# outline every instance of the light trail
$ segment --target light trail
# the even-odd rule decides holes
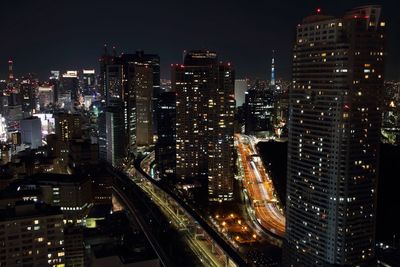
[[[285,218],[281,211],[275,203],[271,203],[271,200],[275,202],[274,195],[275,190],[271,181],[261,160],[254,161],[254,158],[257,154],[256,144],[257,140],[255,137],[240,135],[236,135],[237,143],[237,148],[239,156],[240,156],[243,169],[242,173],[244,173],[244,180],[243,184],[251,201],[247,202],[249,204],[253,203],[252,211],[254,210],[256,219],[263,228],[281,237],[283,237],[285,229]]]
[[[186,230],[189,225],[189,219],[184,215],[177,214],[175,209],[171,205],[168,201],[166,201],[159,196],[153,189],[151,183],[147,181],[139,181],[135,179],[128,171],[127,173],[130,177],[151,199],[160,209],[164,215],[168,218],[170,222],[176,229],[180,230],[188,246],[199,259],[204,266],[213,266],[211,267],[225,266],[225,258],[220,258],[213,252],[211,247],[206,245],[208,241],[198,240],[195,235]],[[150,154],[141,164],[142,169],[146,170],[150,170],[150,165],[154,158],[154,154]]]

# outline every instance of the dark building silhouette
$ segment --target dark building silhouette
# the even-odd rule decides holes
[[[164,178],[175,174],[176,154],[176,147],[175,149],[176,141],[176,97],[175,92],[164,92],[160,94],[157,104],[156,112],[157,116],[158,123],[157,128],[158,137],[155,149],[155,157],[158,168],[159,176],[162,178]]]
[[[248,90],[245,94],[245,133],[253,135],[262,132],[272,131],[272,127],[274,106],[274,101],[273,92],[264,88],[259,88],[255,87]]]

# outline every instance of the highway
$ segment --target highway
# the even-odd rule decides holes
[[[143,160],[131,167],[126,169],[125,172],[135,184],[143,190],[143,191],[168,219],[170,224],[182,234],[187,245],[198,258],[201,263],[205,266],[243,266],[247,265],[234,249],[227,244],[203,219],[184,202],[172,194],[163,190],[158,185],[159,181],[149,176],[151,163],[154,161],[154,151],[146,156]]]
[[[161,210],[174,226],[175,228],[179,230],[184,237],[186,244],[190,247],[194,254],[198,256],[199,260],[206,266],[224,266],[224,261],[221,261],[212,251],[211,246],[207,246],[204,241],[196,238],[196,236],[191,234],[187,229],[189,221],[185,216],[177,214],[176,210],[172,209],[171,205],[159,196],[153,189],[151,184],[147,182],[143,182],[141,187],[144,191]]]
[[[263,165],[262,161],[258,154],[256,147],[257,141],[256,137],[236,134],[235,137],[239,156],[243,173],[243,180],[244,192],[249,198],[250,209],[255,212],[255,217],[261,226],[268,231],[280,237],[283,237],[285,232],[285,217],[281,209],[279,208],[278,201],[274,196],[275,189],[271,180]]]

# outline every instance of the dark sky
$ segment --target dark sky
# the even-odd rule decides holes
[[[162,78],[169,78],[169,64],[180,63],[183,49],[200,49],[205,48],[217,51],[221,59],[232,62],[235,66],[238,77],[262,77],[266,75],[272,49],[277,49],[277,77],[290,78],[291,61],[291,49],[294,38],[295,25],[304,17],[314,12],[317,7],[321,7],[324,13],[339,16],[352,7],[367,4],[382,4],[385,19],[388,23],[387,68],[387,79],[400,79],[400,17],[398,13],[398,0],[376,0],[372,2],[356,0],[273,0],[249,0],[245,1],[235,0],[181,0],[149,0],[145,1],[133,0],[71,0],[67,1],[55,0],[8,0],[0,2],[0,78],[5,78],[8,58],[14,59],[16,75],[21,75],[28,72],[37,73],[41,78],[46,77],[50,69],[77,69],[98,67],[98,58],[102,51],[103,44],[115,45],[119,52],[133,52],[138,49],[160,54],[162,65]]]

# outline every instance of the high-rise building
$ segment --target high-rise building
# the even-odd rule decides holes
[[[8,62],[8,82],[14,82],[15,79],[14,75],[13,60],[10,59]]]
[[[20,84],[20,90],[22,110],[24,114],[24,118],[25,117],[33,116],[32,115],[36,109],[36,95],[35,91],[37,87],[37,85],[33,79],[30,78],[32,77],[26,77],[28,78],[23,78]]]
[[[154,92],[158,92],[160,87],[160,77],[159,56],[154,54],[146,54],[142,51],[139,51],[134,54],[126,54],[110,56],[106,51],[101,60],[100,68],[102,72],[100,75],[103,89],[105,95],[107,106],[114,105],[116,100],[119,100],[124,110],[124,126],[126,143],[131,150],[136,146],[151,144],[153,137],[153,113]],[[140,105],[140,110],[136,109]],[[140,127],[136,126],[140,123]]]
[[[0,249],[0,266],[64,266],[65,261],[63,224],[63,215],[59,208],[52,207],[41,203],[20,202],[13,207],[0,210],[0,240],[2,240],[2,249]]]
[[[255,135],[264,132],[264,133],[272,131],[272,126],[274,106],[274,101],[273,92],[264,88],[259,88],[256,86],[247,91],[245,95],[245,106],[244,104],[245,112],[245,133],[248,134]]]
[[[7,140],[7,127],[6,120],[2,115],[1,113],[0,115],[0,142],[6,142]]]
[[[78,71],[67,71],[66,73],[62,74],[62,76],[60,82],[60,87],[58,93],[58,100],[60,103],[64,103],[64,107],[68,107],[72,104],[73,104],[79,100],[80,93],[79,86]]]
[[[83,92],[86,96],[86,94],[90,95],[94,93],[95,92],[96,82],[96,77],[95,70],[93,69],[84,69],[82,72],[82,86]]]
[[[272,53],[271,66],[271,74],[270,85],[271,87],[275,87],[276,85],[275,68],[275,52],[273,49]]]
[[[121,106],[116,106],[114,107],[108,107],[105,112],[105,126],[106,124],[105,131],[106,129],[105,138],[106,144],[105,149],[106,147],[106,160],[115,167],[120,164],[125,154],[126,150],[126,143],[124,142],[125,138],[124,125],[124,114],[123,110]]]
[[[69,140],[81,138],[82,134],[82,119],[81,115],[77,114],[63,113],[58,113],[54,115],[55,119],[55,133],[58,139],[62,141],[69,141]]]
[[[176,154],[176,147],[175,149],[176,141],[176,97],[175,92],[164,92],[160,94],[158,101],[156,112],[158,121],[157,132],[157,136],[158,136],[155,148],[155,158],[157,165],[158,170],[160,178],[164,178],[170,175],[175,174]]]
[[[153,92],[153,70],[147,65],[135,64],[135,71],[134,82],[136,89],[136,146],[147,146],[153,144],[153,124],[152,126],[153,118],[153,98],[152,100]]]
[[[106,85],[106,92],[105,90],[106,96],[106,101],[108,107],[112,101],[117,100],[121,100],[121,102],[124,98],[123,79],[123,65],[121,64],[111,64],[105,66],[105,70],[106,74],[105,76],[106,80],[105,79]]]
[[[38,87],[38,92],[37,97],[38,99],[39,109],[42,111],[50,105],[54,103],[54,89],[53,85],[47,84],[42,84],[42,85]]]
[[[106,128],[107,130],[106,121],[106,114],[105,109],[101,109],[99,113],[97,122],[98,126],[98,144],[99,156],[98,154],[99,159],[103,161],[107,161],[107,135]]]
[[[41,122],[40,118],[34,117],[29,117],[31,118],[24,119],[20,121],[20,125],[21,139],[22,143],[29,145],[32,149],[36,149],[42,145],[41,123]]]
[[[100,65],[99,82],[100,92],[104,100],[105,99],[107,98],[107,91],[109,86],[107,80],[107,66],[112,64],[114,59],[114,57],[113,56],[109,54],[108,49],[106,43],[104,46],[104,52],[99,60]]]
[[[60,89],[60,71],[59,71],[54,70],[50,72],[49,83],[49,84],[53,86],[54,90],[54,102],[58,102],[59,93]]]
[[[242,106],[244,104],[245,100],[245,93],[248,89],[248,80],[246,79],[236,79],[235,82],[234,91],[235,89],[235,95],[236,107]]]
[[[384,55],[384,30],[385,24],[380,17],[381,10],[379,6],[364,6],[351,11],[341,18],[322,15],[318,9],[317,14],[307,17],[297,27],[297,36],[293,54],[293,86],[290,91],[290,108],[288,153],[286,227],[287,257],[290,266],[305,266],[338,265],[354,266],[364,264],[374,258],[377,183],[381,117],[380,100],[383,89]]]
[[[235,102],[234,97],[234,72],[229,63],[225,64],[219,63],[215,52],[205,51],[192,51],[185,54],[183,65],[172,65],[172,87],[176,94],[176,173],[178,178],[184,181],[191,178],[206,181],[208,189],[208,199],[212,201],[220,201],[233,200],[233,167],[234,163],[233,156],[234,150],[233,143]]]
[[[69,141],[71,140],[78,139],[82,138],[82,119],[81,115],[77,114],[63,113],[58,113],[54,115],[55,123],[55,133],[56,135],[55,146],[56,153],[58,158],[60,158],[60,163],[67,166],[69,159]]]

